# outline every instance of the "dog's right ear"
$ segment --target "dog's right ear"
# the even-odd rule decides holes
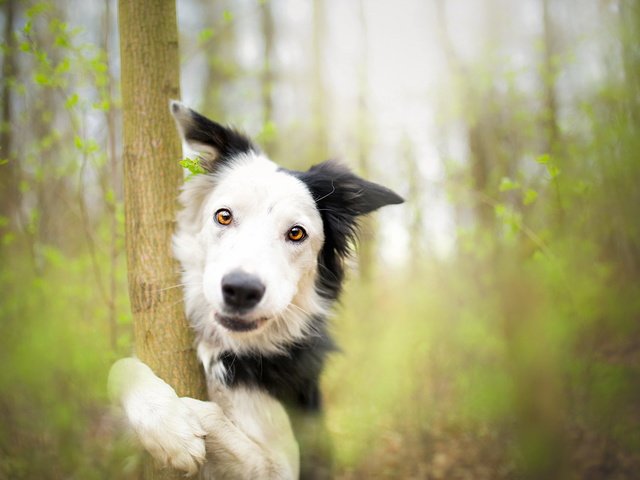
[[[170,104],[170,110],[175,120],[183,142],[200,157],[200,164],[207,172],[212,173],[216,167],[232,157],[239,154],[258,151],[247,137],[236,131],[212,121],[178,101],[172,100]]]

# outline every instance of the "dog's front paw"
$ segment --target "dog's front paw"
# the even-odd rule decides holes
[[[192,411],[186,402],[179,398],[171,387],[159,378],[144,363],[132,358],[118,361],[112,368],[109,381],[111,393],[122,406],[129,423],[143,446],[150,452],[152,456],[164,464],[192,475],[196,473],[205,460],[205,432],[200,422],[198,414]]]
[[[200,424],[198,417],[176,396],[172,398],[159,398],[155,396],[144,395],[138,399],[130,400],[126,409],[128,418],[142,445],[158,460],[174,468],[192,475],[196,473],[205,460],[205,432]]]

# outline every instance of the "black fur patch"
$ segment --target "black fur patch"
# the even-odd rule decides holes
[[[390,189],[363,179],[352,173],[346,166],[334,161],[327,161],[313,167],[305,172],[288,172],[303,181],[312,194],[322,218],[325,238],[325,242],[318,258],[319,266],[317,284],[319,294],[331,300],[337,299],[341,291],[344,275],[344,262],[349,255],[357,236],[358,226],[358,216],[371,212],[385,205],[402,203],[404,200]]]
[[[195,142],[210,146],[216,150],[217,156],[212,160],[201,161],[201,165],[207,173],[214,173],[216,169],[232,161],[233,157],[240,154],[260,151],[251,141],[250,139],[241,133],[231,128],[225,127],[209,119],[193,110],[188,109],[191,117],[191,122],[187,124],[182,123],[185,129],[184,134],[186,142]]]
[[[289,347],[286,353],[269,355],[263,354],[243,354],[239,355],[231,352],[225,352],[220,355],[217,360],[222,362],[226,371],[226,384],[232,386],[258,387],[266,391],[285,405],[307,411],[319,411],[321,404],[321,398],[319,388],[319,380],[326,356],[331,351],[336,349],[326,330],[324,319],[317,317],[316,321],[320,330],[319,335],[309,338],[306,342],[295,344]]]

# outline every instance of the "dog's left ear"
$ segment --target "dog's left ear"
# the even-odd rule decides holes
[[[393,191],[386,187],[366,180],[353,174],[353,180],[348,180],[354,182],[353,187],[359,188],[354,194],[351,204],[357,215],[367,214],[384,206],[389,205],[400,204],[404,202],[403,198]]]
[[[403,198],[388,188],[366,180],[356,175],[343,165],[334,161],[326,161],[301,174],[301,178],[309,188],[320,209],[325,208],[335,211],[340,211],[355,216],[364,215],[386,205],[399,204],[404,202]]]

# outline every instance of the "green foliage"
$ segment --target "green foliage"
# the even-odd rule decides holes
[[[279,132],[278,133],[278,128],[275,122],[270,120],[265,122],[263,126],[261,131],[257,134],[256,139],[257,142],[262,145],[268,145],[273,143],[277,141]]]
[[[27,257],[23,240],[2,248],[3,268],[0,272],[0,287],[4,293],[0,305],[0,362],[11,367],[0,372],[0,405],[3,411],[0,426],[0,478],[58,478],[72,476],[83,478],[123,478],[120,465],[133,453],[116,435],[108,418],[105,382],[108,369],[117,354],[111,348],[107,308],[96,287],[89,279],[93,278],[92,260],[87,252],[76,252],[72,257],[52,247],[42,247],[40,273],[35,274],[30,263],[23,260]],[[126,291],[121,289],[115,306],[119,312],[129,311]],[[120,335],[127,346],[130,341],[130,319],[120,327]],[[118,263],[117,281],[122,284],[125,280],[125,265],[122,257]],[[100,258],[101,265],[107,268],[107,258]],[[38,448],[33,448],[36,437]]]
[[[108,416],[105,387],[106,372],[116,355],[130,350],[131,336],[123,250],[121,200],[103,183],[85,191],[86,178],[107,179],[105,137],[89,128],[114,105],[108,86],[110,80],[105,52],[96,45],[82,40],[82,30],[65,23],[58,5],[47,1],[22,3],[24,20],[17,19],[15,60],[24,76],[8,84],[22,110],[14,116],[11,134],[18,176],[17,180],[22,202],[14,214],[19,220],[0,225],[0,287],[4,293],[0,302],[0,360],[11,367],[0,372],[0,478],[129,478],[119,465],[133,454],[117,436]]]
[[[186,158],[178,162],[180,165],[191,173],[191,176],[205,173],[204,168],[200,164],[200,158]]]
[[[632,478],[640,468],[639,378],[640,312],[640,161],[637,31],[621,39],[610,37],[630,65],[601,65],[603,78],[560,99],[562,108],[553,113],[545,97],[575,58],[570,50],[551,55],[548,70],[516,63],[494,51],[450,77],[443,75],[446,102],[437,113],[444,130],[451,125],[465,147],[440,155],[447,160],[442,180],[455,224],[455,243],[445,258],[419,258],[412,250],[407,266],[384,265],[384,272],[368,283],[350,282],[333,325],[342,351],[332,357],[323,380],[328,426],[335,445],[340,475],[349,478],[593,478],[606,472],[613,478]],[[137,459],[120,441],[107,414],[105,384],[110,362],[130,351],[132,337],[123,250],[124,209],[107,154],[104,118],[118,109],[119,99],[111,95],[107,54],[86,40],[85,32],[69,24],[57,2],[24,3],[15,38],[21,77],[7,81],[22,107],[11,128],[18,155],[0,158],[0,166],[17,163],[21,202],[13,216],[0,216],[0,360],[5,366],[0,373],[0,478],[135,478]],[[203,109],[222,121],[256,120],[243,107],[257,99],[261,91],[249,82],[254,74],[235,58],[234,25],[243,20],[241,10],[216,10],[214,26],[193,31],[184,43],[205,52],[209,79]],[[306,167],[306,149],[316,149],[302,121],[287,124],[271,119],[257,123],[257,142],[274,148],[287,166]],[[205,173],[198,159],[184,159],[179,163],[193,175]],[[244,105],[233,104],[233,86]],[[427,235],[416,244],[432,242]]]

